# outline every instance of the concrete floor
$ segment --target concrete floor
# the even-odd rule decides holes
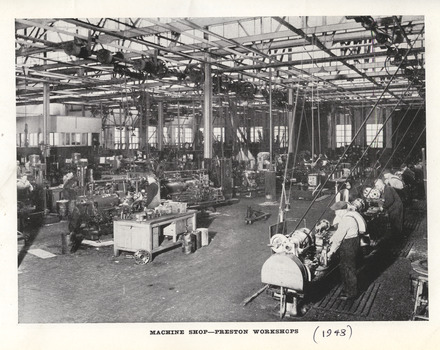
[[[35,238],[30,247],[19,241],[18,311],[19,323],[68,323],[205,322],[232,322],[279,321],[277,302],[265,292],[244,307],[242,302],[262,287],[260,273],[262,265],[271,254],[269,247],[269,225],[277,221],[278,205],[260,206],[267,199],[261,198],[242,198],[233,204],[217,208],[216,212],[198,216],[198,227],[208,227],[211,240],[210,244],[187,256],[178,248],[155,256],[154,261],[146,265],[136,265],[130,254],[124,253],[114,258],[112,246],[96,248],[84,245],[76,253],[62,255],[60,233],[67,230],[67,222],[62,222],[45,226],[35,232]],[[426,204],[420,201],[413,204],[413,209],[406,214],[416,224],[406,228],[407,237],[396,244],[394,253],[378,258],[378,263],[365,279],[369,283],[380,283],[380,288],[367,317],[343,314],[327,310],[320,310],[314,307],[318,300],[309,301],[310,310],[302,317],[284,319],[285,321],[344,320],[410,320],[414,302],[410,289],[411,262],[427,256]],[[268,220],[246,225],[244,219],[248,205],[271,214]],[[307,227],[314,224],[328,203],[328,198],[314,204],[306,219]],[[311,202],[303,200],[292,201],[288,219],[298,220]],[[28,250],[40,248],[57,256],[45,259],[32,255]],[[411,249],[404,257],[399,252],[410,241]],[[333,216],[329,210],[325,217]],[[328,291],[334,286],[329,282]]]

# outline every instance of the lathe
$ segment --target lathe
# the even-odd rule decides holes
[[[261,281],[278,291],[273,294],[279,299],[280,307],[280,319],[286,315],[293,316],[299,315],[301,307],[300,303],[318,282],[329,276],[338,266],[338,257],[336,256],[329,261],[326,256],[330,246],[330,240],[335,230],[328,220],[323,219],[318,222],[313,229],[303,228],[290,232],[287,227],[288,220],[271,226],[271,236],[269,245],[272,250],[272,254],[263,264],[261,272]],[[373,210],[367,210],[361,214],[354,208],[365,209],[363,201],[357,200],[351,211],[346,214],[351,216],[358,222],[361,250],[365,256],[371,253],[370,244],[370,231],[373,230],[375,241],[385,237],[387,226],[382,225],[382,232],[377,232],[377,221],[383,222],[383,214]]]

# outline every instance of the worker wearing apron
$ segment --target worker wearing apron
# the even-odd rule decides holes
[[[341,299],[354,299],[358,294],[358,284],[356,272],[356,264],[359,252],[359,228],[357,222],[353,217],[346,215],[349,211],[347,202],[343,201],[340,201],[333,204],[331,208],[339,219],[339,221],[337,229],[330,239],[331,245],[327,255],[329,260],[338,250],[340,259],[339,267],[343,286],[343,290],[340,296]]]

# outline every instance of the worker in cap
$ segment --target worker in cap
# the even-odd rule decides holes
[[[340,299],[354,299],[358,294],[358,284],[356,272],[356,264],[359,251],[359,228],[355,219],[347,214],[350,210],[348,202],[342,201],[337,201],[330,208],[334,210],[339,222],[336,230],[330,239],[330,248],[327,254],[327,258],[330,259],[337,251],[339,252],[340,262],[339,266],[341,278],[343,285],[343,289],[340,295]]]

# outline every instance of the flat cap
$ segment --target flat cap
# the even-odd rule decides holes
[[[335,211],[336,210],[347,209],[348,205],[348,203],[344,201],[339,201],[335,203],[329,208]]]

